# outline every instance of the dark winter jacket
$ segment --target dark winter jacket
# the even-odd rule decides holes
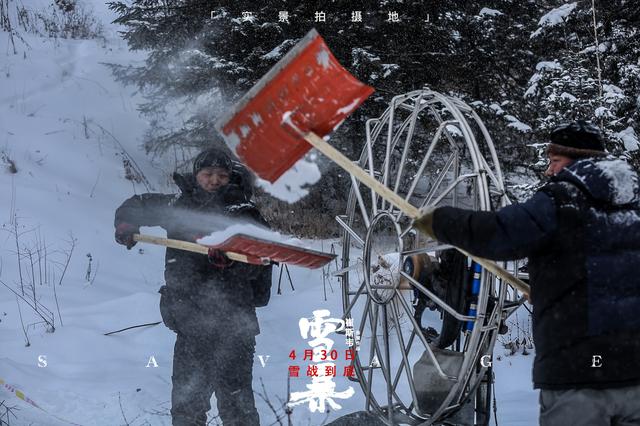
[[[448,207],[438,208],[434,213],[434,231],[438,240],[456,245],[476,255],[496,260],[507,260],[528,257],[533,311],[533,330],[536,355],[533,370],[534,387],[545,389],[594,388],[617,387],[640,383],[640,193],[637,174],[623,161],[607,158],[602,160],[586,159],[577,161],[562,171],[525,203],[506,207],[496,212],[474,212]]]
[[[254,307],[264,306],[269,302],[271,285],[271,266],[259,266],[236,262],[224,269],[214,267],[205,255],[171,248],[167,248],[165,262],[165,285],[160,290],[161,295],[160,307],[163,320],[170,329],[183,334],[218,338],[240,334],[259,335],[259,328]],[[148,193],[131,197],[116,210],[115,225],[125,222],[137,226],[160,226],[166,230],[167,238],[195,242],[196,239],[240,221],[245,221],[266,225],[255,206],[249,201],[250,193],[236,175],[232,175],[231,183],[213,194],[207,193],[197,184],[193,175],[174,175],[174,179],[181,190],[180,194],[169,195]]]

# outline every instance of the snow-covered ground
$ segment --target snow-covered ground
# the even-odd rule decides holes
[[[105,26],[106,40],[55,40],[22,34],[32,48],[18,44],[18,56],[5,49],[0,64],[0,281],[0,338],[0,403],[14,408],[10,425],[171,425],[169,413],[174,334],[162,324],[130,330],[106,337],[104,333],[138,324],[160,321],[158,288],[163,284],[163,248],[140,244],[129,252],[113,240],[113,216],[116,206],[134,193],[176,191],[167,183],[171,165],[150,161],[140,146],[148,123],[135,111],[141,96],[115,82],[105,63],[133,64],[143,59],[142,54],[129,52],[124,42],[118,38],[106,5],[94,2],[95,13]],[[254,368],[254,391],[263,394],[263,384],[269,401],[281,415],[281,401],[286,400],[290,350],[301,352],[309,346],[300,334],[298,321],[318,309],[327,309],[337,318],[342,310],[337,281],[324,288],[322,271],[291,267],[294,292],[284,276],[281,295],[276,294],[279,269],[274,267],[273,295],[269,306],[258,310],[260,325]],[[537,425],[537,391],[532,390],[530,379],[532,355],[494,359],[498,421],[499,425]],[[344,408],[326,413],[312,413],[305,404],[295,408],[292,417],[294,425],[318,425],[364,406],[364,398],[356,385],[342,377],[335,377],[337,391],[353,386],[356,394],[339,402]],[[21,295],[21,279],[30,295],[34,290],[41,315],[55,318],[55,332],[48,333],[40,315],[15,296],[9,288]],[[255,399],[264,425],[278,424],[267,402],[259,396]],[[127,180],[123,159],[145,175],[148,185]],[[302,372],[300,378],[291,380],[291,391],[304,391],[307,379]],[[304,241],[316,249],[328,250],[333,241]],[[146,233],[163,236],[161,228],[142,228]],[[345,350],[344,339],[335,335],[336,349]],[[0,32],[0,46],[9,46],[7,33]],[[22,258],[19,269],[16,251],[16,230]],[[0,419],[7,415],[0,405]],[[347,362],[337,361],[339,370]],[[504,351],[497,344],[496,355]]]

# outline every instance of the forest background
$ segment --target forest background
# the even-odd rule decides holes
[[[150,52],[143,67],[113,66],[120,81],[138,86],[147,100],[139,109],[151,122],[144,141],[146,152],[155,155],[172,154],[177,171],[188,167],[193,149],[223,145],[213,127],[217,117],[242,96],[310,29],[316,27],[340,62],[360,80],[376,88],[376,93],[332,135],[332,143],[351,158],[357,158],[363,147],[365,119],[381,116],[393,96],[424,87],[461,98],[476,109],[492,135],[506,178],[509,195],[517,201],[527,197],[538,182],[545,165],[540,147],[553,127],[570,120],[587,118],[600,126],[606,137],[608,151],[628,158],[637,168],[640,163],[637,134],[640,100],[640,10],[631,1],[511,1],[497,0],[475,1],[315,1],[294,3],[272,0],[256,3],[251,1],[137,0],[109,3],[119,17],[116,22],[127,26],[123,35],[131,48]],[[338,235],[334,217],[343,212],[350,185],[349,177],[328,160],[321,164],[322,178],[302,201],[289,205],[261,192],[257,198],[271,224],[281,231],[307,237],[330,237]]]

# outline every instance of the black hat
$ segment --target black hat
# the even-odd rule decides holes
[[[563,155],[574,159],[587,157],[602,156],[606,155],[602,134],[598,127],[583,120],[579,120],[574,122],[562,124],[553,129],[549,137],[551,143],[548,145],[547,152],[551,154]]]
[[[201,170],[207,167],[221,168],[230,172],[232,171],[232,161],[226,153],[218,149],[210,149],[202,152],[195,158],[193,165],[193,171],[194,177]]]

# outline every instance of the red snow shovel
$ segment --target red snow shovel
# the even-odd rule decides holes
[[[273,262],[283,263],[313,269],[322,267],[334,259],[336,255],[303,248],[287,244],[265,240],[242,234],[237,234],[218,244],[209,246],[191,242],[139,234],[134,234],[134,240],[208,255],[209,248],[214,248],[222,251],[229,259],[241,262],[259,265],[267,265]]]
[[[319,150],[346,171],[413,219],[420,217],[419,210],[373,177],[373,169],[368,173],[359,167],[323,139],[367,98],[375,90],[359,81],[340,65],[316,30],[312,30],[295,46],[226,114],[214,125],[232,151],[261,178],[273,183],[313,147]],[[507,281],[522,292],[529,294],[528,285],[510,274],[494,262],[476,257],[459,250],[491,272]]]

